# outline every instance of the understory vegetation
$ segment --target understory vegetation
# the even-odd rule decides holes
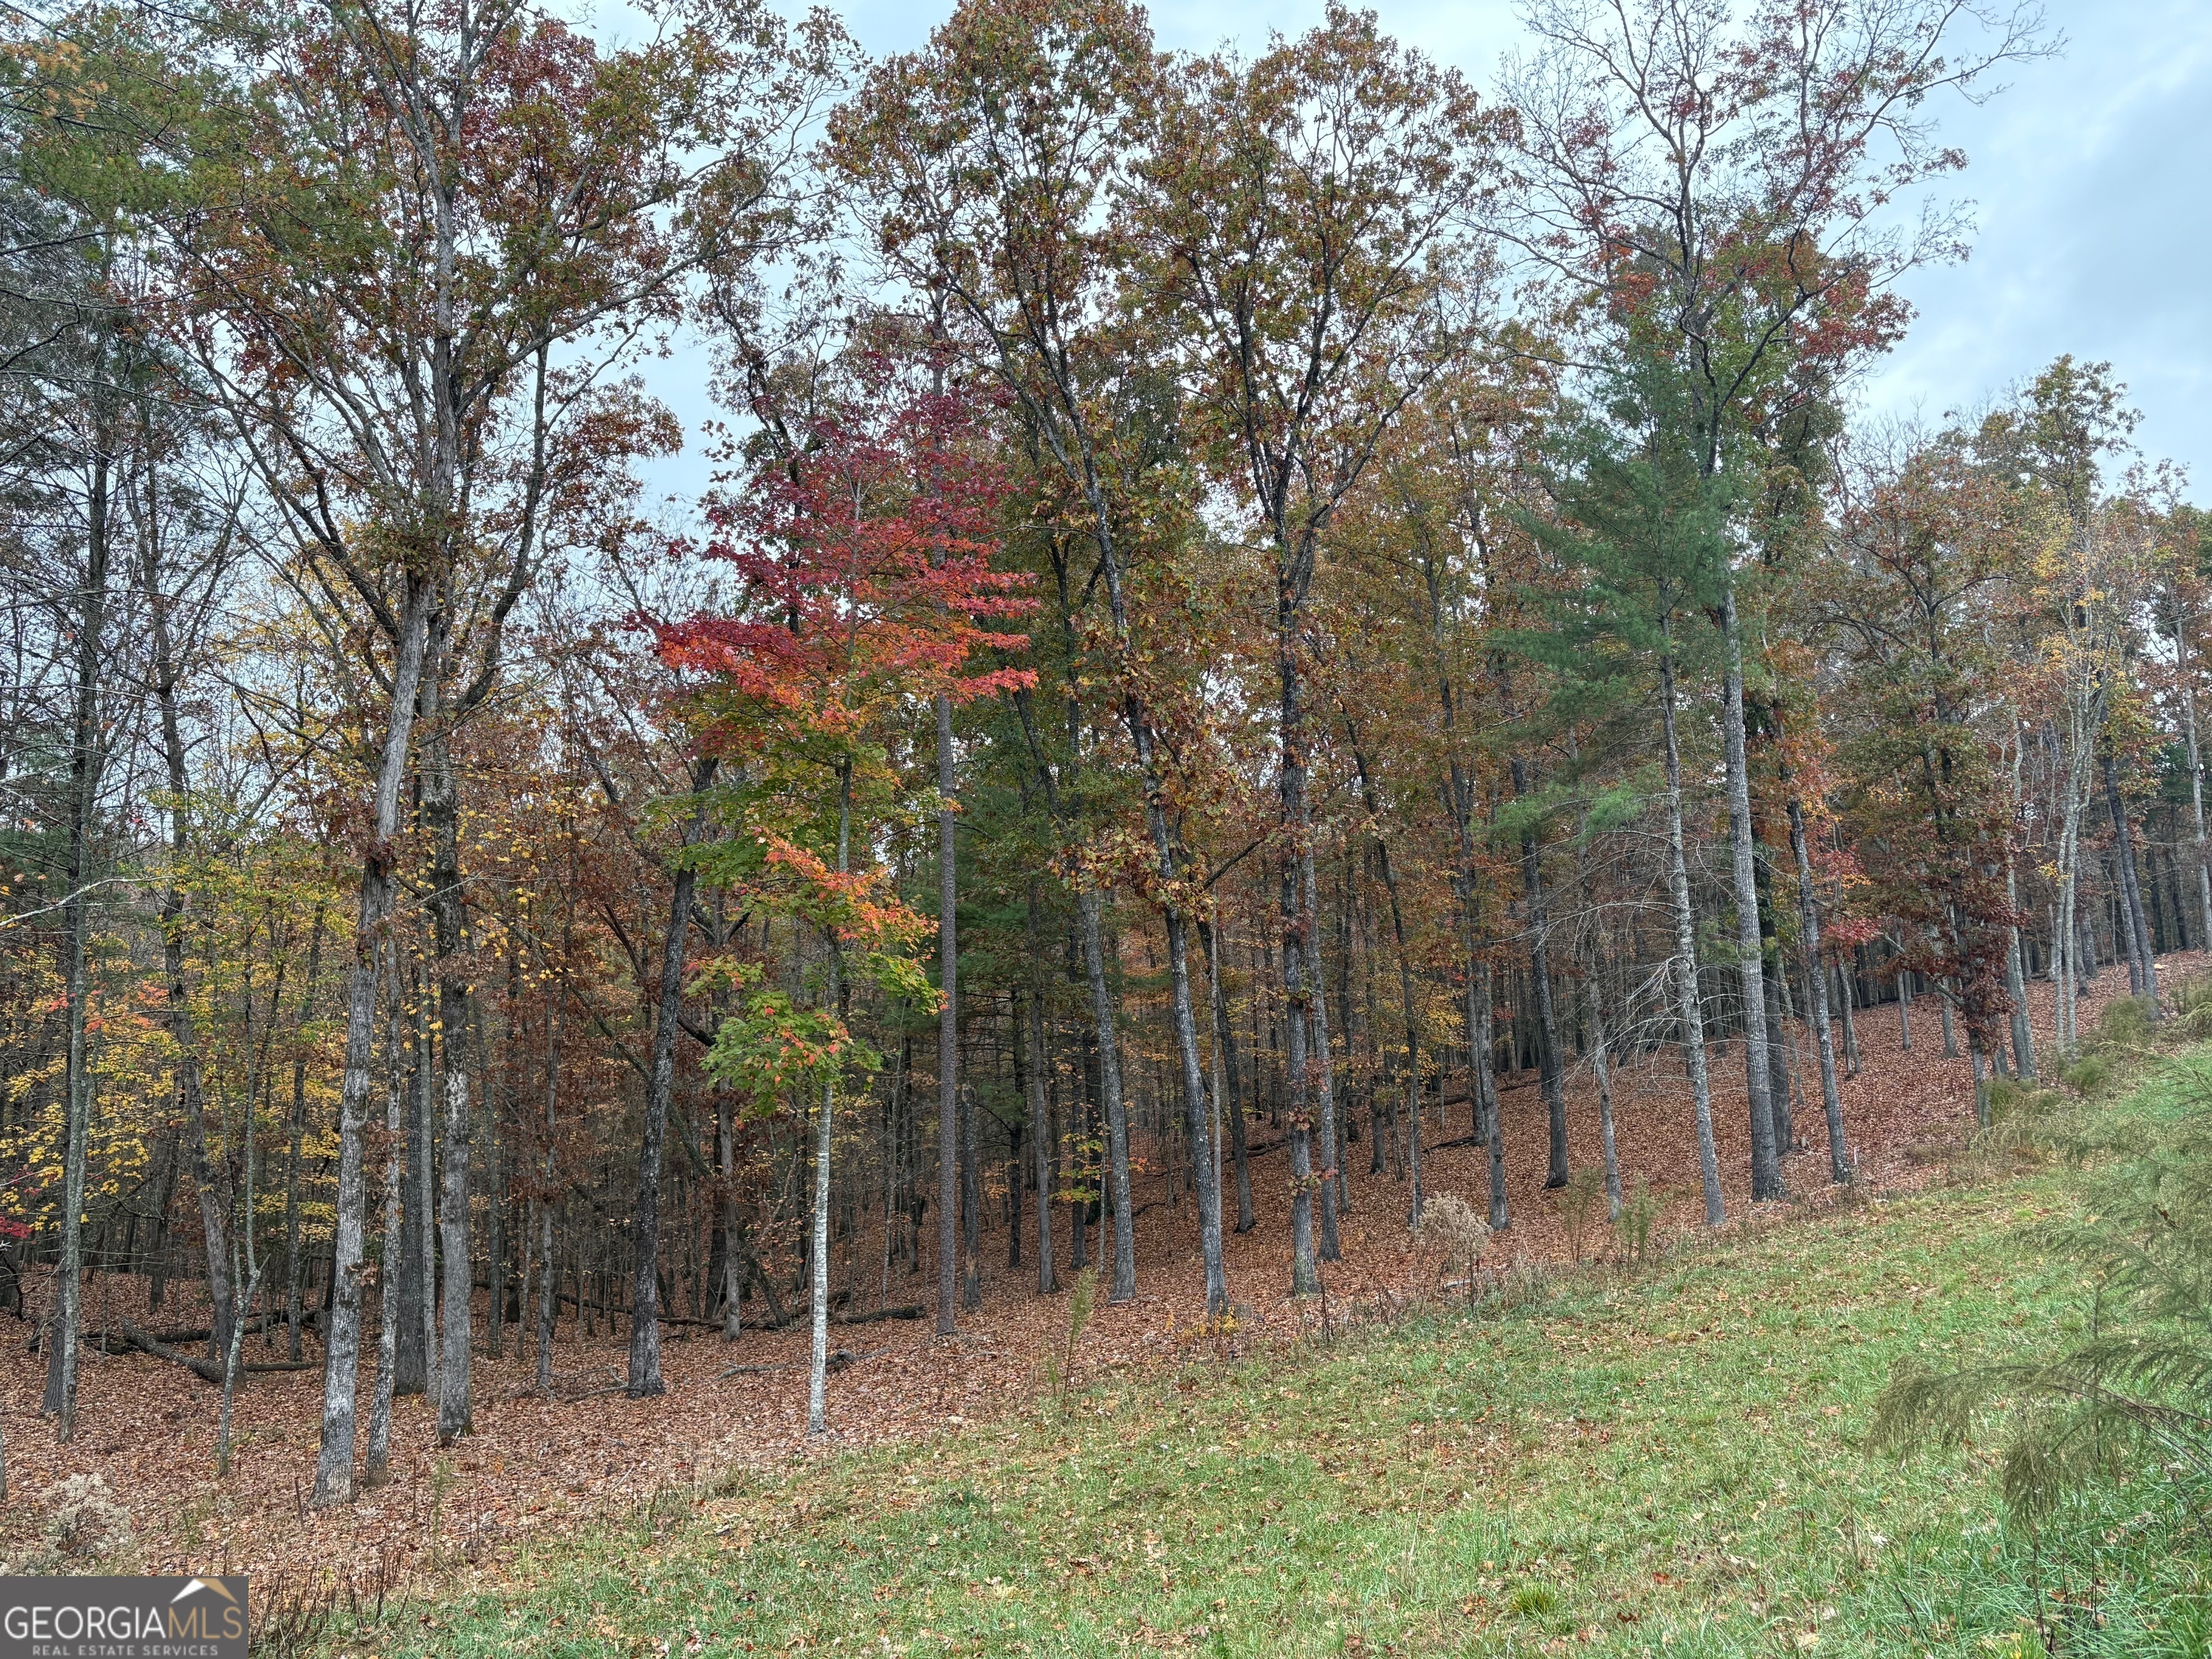
[[[2096,1095],[2006,1093],[1954,1185],[1705,1243],[1635,1276],[1593,1271],[1346,1334],[1291,1356],[1102,1389],[1001,1423],[960,1426],[923,1448],[842,1457],[730,1484],[513,1561],[497,1582],[339,1633],[335,1650],[449,1656],[809,1651],[1080,1653],[1169,1650],[1222,1654],[1559,1652],[2204,1655],[2212,1625],[2203,1450],[2202,1309],[2160,1289],[2203,1280],[2202,1158],[2212,1110],[2212,1056],[2200,1047],[2128,1076],[2135,1010],[2117,1007],[2084,1047],[2112,1065]],[[2105,1423],[2154,1423],[2155,1433],[2104,1440],[2107,1457],[2051,1455],[2087,1402],[2022,1384],[2070,1377],[2099,1393]],[[2165,1356],[2163,1367],[2130,1370],[2113,1345],[2133,1340]],[[2040,1446],[2040,1486],[2020,1484],[2024,1449]],[[1948,1379],[1933,1397],[1913,1397],[1913,1379]]]

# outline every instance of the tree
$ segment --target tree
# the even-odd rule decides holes
[[[1561,306],[1599,331],[1632,327],[1680,377],[1695,460],[1710,477],[1848,366],[1887,346],[1903,328],[1904,307],[1886,288],[1905,269],[1963,252],[1959,212],[1932,208],[1899,231],[1888,206],[1901,193],[1963,166],[1963,155],[1936,144],[1929,100],[1944,89],[1974,96],[1996,66],[2039,52],[2039,14],[2027,5],[1991,21],[1995,44],[1977,52],[1946,48],[1964,9],[1948,0],[1822,0],[1761,4],[1741,18],[1717,0],[1534,0],[1526,15],[1542,47],[1508,76],[1528,189],[1514,198],[1510,228],[1518,246],[1556,276]],[[1783,1194],[1769,1075],[1763,945],[1748,771],[1741,617],[1733,558],[1714,597],[1726,651],[1723,727],[1756,1200]]]
[[[1468,218],[1490,180],[1488,150],[1497,127],[1461,78],[1382,36],[1372,17],[1331,4],[1320,27],[1247,64],[1226,56],[1185,64],[1163,103],[1158,142],[1144,168],[1139,225],[1152,300],[1185,345],[1187,396],[1202,422],[1218,474],[1239,490],[1273,556],[1279,836],[1286,857],[1280,898],[1282,970],[1287,1001],[1293,1291],[1316,1291],[1313,1194],[1322,1192],[1322,1255],[1334,1255],[1335,1135],[1312,872],[1305,617],[1324,532],[1407,403],[1468,345],[1484,288],[1484,258]],[[1325,1163],[1316,1176],[1310,1137],[1320,1128]]]
[[[1173,733],[1162,730],[1158,690],[1146,684],[1130,592],[1139,556],[1173,555],[1176,534],[1191,532],[1186,503],[1166,493],[1180,483],[1158,431],[1162,341],[1132,325],[1123,299],[1136,251],[1121,198],[1145,149],[1159,78],[1143,15],[1116,0],[1026,0],[960,7],[924,53],[886,63],[836,124],[836,157],[845,177],[865,188],[879,246],[906,281],[940,302],[956,337],[1006,389],[1069,535],[1091,543],[1105,594],[1118,719],[1132,746],[1144,793],[1149,882],[1165,922],[1175,1039],[1194,1150],[1209,1138],[1187,952],[1192,858],[1178,836]],[[1135,1295],[1133,1218],[1121,1063],[1106,963],[1098,871],[1078,882],[1079,918],[1099,1054],[1115,1243],[1109,1302]],[[1214,1160],[1206,1154],[1195,1159],[1209,1305],[1217,1315],[1228,1307]],[[1057,765],[1034,740],[1039,781],[1068,841],[1075,842],[1076,743]]]
[[[1675,1024],[1692,1090],[1706,1223],[1717,1228],[1726,1219],[1712,1123],[1705,1019],[1698,985],[1696,918],[1689,881],[1681,731],[1684,671],[1704,666],[1712,644],[1704,618],[1727,576],[1728,480],[1702,466],[1698,429],[1680,386],[1666,362],[1628,357],[1613,364],[1607,404],[1562,428],[1553,452],[1559,524],[1532,518],[1524,521],[1579,578],[1553,596],[1552,626],[1522,642],[1561,675],[1584,682],[1593,701],[1609,701],[1652,676],[1660,718],[1666,848],[1664,872],[1673,934],[1667,973],[1673,987]]]
[[[988,407],[969,394],[916,387],[912,366],[869,353],[850,364],[851,390],[817,414],[801,441],[783,455],[770,452],[724,519],[725,538],[707,550],[738,573],[746,608],[734,616],[699,617],[657,629],[665,659],[711,681],[698,695],[703,744],[751,772],[737,840],[697,855],[705,866],[759,905],[810,921],[822,935],[817,1012],[804,1017],[782,991],[757,990],[718,1033],[709,1062],[723,1077],[771,1098],[778,1087],[818,1089],[811,1247],[814,1334],[809,1432],[823,1433],[832,1124],[842,1075],[875,1057],[854,1042],[847,1017],[855,980],[902,996],[927,999],[928,987],[902,953],[920,921],[882,889],[883,871],[851,869],[854,811],[896,786],[884,747],[885,725],[908,698],[963,702],[1030,684],[1030,671],[974,662],[982,653],[1020,650],[1024,637],[989,625],[1030,611],[1022,575],[992,569],[993,533],[1006,486],[981,444]],[[823,811],[817,779],[826,769],[834,783],[834,807]],[[877,844],[864,815],[861,843]]]
[[[605,54],[553,18],[525,9],[462,6],[434,15],[350,6],[305,14],[273,30],[240,12],[217,16],[246,65],[241,86],[209,108],[213,131],[196,143],[194,190],[217,210],[190,217],[176,247],[175,325],[192,341],[300,553],[303,592],[370,669],[362,702],[382,709],[371,758],[341,1130],[335,1300],[316,1501],[350,1496],[362,1230],[362,1137],[373,1085],[379,945],[392,908],[392,841],[417,718],[425,725],[426,805],[441,850],[434,884],[448,1226],[466,1228],[468,981],[450,771],[451,735],[497,683],[505,621],[541,566],[543,528],[574,447],[605,440],[585,417],[608,404],[601,376],[675,310],[691,272],[741,266],[792,223],[782,164],[835,43],[819,28],[793,40],[772,16],[742,6],[677,12],[667,31],[644,46]],[[441,1434],[468,1428],[469,1251],[448,1242]]]

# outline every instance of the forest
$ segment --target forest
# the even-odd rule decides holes
[[[957,1357],[992,1306],[1175,1303],[1180,1341],[1220,1344],[1339,1297],[1362,1251],[1480,1262],[1705,1235],[1889,1179],[1911,1136],[2069,1072],[2121,978],[2154,1028],[2176,1007],[2169,955],[2212,947],[2198,708],[2212,545],[2179,470],[2138,451],[2124,366],[2069,357],[1917,422],[1868,414],[1860,389],[1914,320],[1898,283],[1972,243],[1944,114],[2057,46],[2036,14],[1927,0],[1524,0],[1525,46],[1481,86],[1334,0],[1316,27],[1201,55],[1164,51],[1128,0],[962,0],[915,52],[871,57],[834,17],[741,0],[654,0],[620,40],[527,0],[133,4],[0,9],[5,271],[0,301],[0,1330],[37,1389],[0,1395],[0,1461],[83,1455],[77,1401],[95,1376],[207,1406],[206,1463],[262,1459],[305,1515],[349,1506],[511,1398],[661,1397],[670,1346],[805,1378],[805,1433],[834,1440],[878,1329]],[[679,452],[712,472],[696,501],[650,483]],[[287,1387],[291,1439],[234,1429]],[[663,396],[677,385],[714,413],[688,429]]]

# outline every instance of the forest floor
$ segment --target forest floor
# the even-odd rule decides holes
[[[86,1355],[75,1442],[61,1448],[36,1415],[44,1365],[18,1339],[0,1347],[0,1419],[4,1419],[10,1503],[0,1521],[0,1571],[20,1570],[34,1556],[64,1480],[100,1474],[131,1518],[130,1563],[143,1571],[248,1571],[280,1597],[335,1583],[366,1597],[443,1578],[517,1571],[544,1539],[691,1498],[748,1470],[777,1492],[805,1444],[805,1330],[748,1331],[737,1345],[677,1327],[663,1351],[667,1396],[641,1402],[590,1389],[620,1381],[624,1336],[584,1340],[564,1321],[555,1362],[572,1400],[548,1402],[529,1391],[532,1362],[514,1353],[475,1363],[476,1433],[441,1452],[423,1401],[403,1399],[395,1413],[391,1484],[335,1512],[306,1508],[319,1434],[320,1371],[255,1376],[239,1395],[234,1471],[220,1482],[213,1473],[219,1394],[172,1364],[142,1356]],[[1171,1179],[1153,1176],[1139,1189],[1139,1297],[1098,1310],[1075,1354],[1068,1384],[1112,1401],[1168,1376],[1206,1375],[1395,1321],[1435,1294],[1437,1261],[1407,1237],[1403,1186],[1354,1157],[1341,1261],[1326,1267],[1327,1303],[1289,1298],[1286,1169],[1277,1150],[1254,1158],[1256,1229],[1229,1242],[1231,1295],[1251,1310],[1230,1348],[1205,1334],[1194,1211]],[[1037,1297],[1033,1267],[987,1272],[982,1302],[952,1341],[933,1339],[927,1322],[841,1328],[835,1335],[862,1357],[829,1382],[832,1455],[940,1443],[957,1467],[1029,1445],[1047,1364],[1066,1335],[1067,1297]],[[1621,1167],[1663,1201],[1657,1240],[1682,1239],[1699,1263],[1720,1263],[1740,1232],[1748,1250],[1813,1249],[1763,1240],[1774,1219],[1834,1206],[1815,1077],[1796,1126],[1807,1147],[1787,1161],[1796,1202],[1750,1208],[1740,1044],[1715,1054],[1715,1120],[1733,1224],[1719,1241],[1698,1243],[1699,1206],[1688,1097],[1678,1059],[1662,1054],[1619,1073],[1614,1086]],[[1843,1085],[1845,1121],[1862,1176],[1854,1198],[1894,1201],[1942,1175],[1965,1142],[1973,1118],[1968,1061],[1942,1060],[1935,999],[1917,1005],[1912,1053],[1902,1051],[1894,1005],[1860,1015],[1861,1075]],[[1543,1192],[1546,1127],[1531,1073],[1504,1094],[1513,1227],[1495,1238],[1487,1265],[1502,1278],[1571,1257],[1556,1194]],[[1479,1146],[1436,1149],[1425,1163],[1427,1191],[1480,1197],[1487,1176]],[[1577,1164],[1597,1158],[1595,1092],[1580,1070],[1569,1080],[1571,1143]],[[144,1306],[143,1282],[120,1279],[88,1290],[87,1325]],[[1728,1316],[1726,1297],[1674,1310],[1654,1291],[1647,1318],[1694,1333]],[[1883,1229],[1910,1211],[1888,1202],[1850,1210],[1838,1226]],[[927,1301],[933,1277],[891,1277],[890,1303]],[[2194,953],[2160,958],[2161,981],[2205,972],[2208,959]],[[2083,1016],[2126,987],[2119,969],[2106,969]],[[2051,988],[2032,992],[2034,1029],[2048,1041]],[[1465,1137],[1468,1108],[1458,1103],[1433,1141]],[[1984,1222],[1945,1228],[1970,1250]],[[878,1300],[863,1273],[860,1305]]]
[[[1474,1308],[1438,1303],[1391,1324],[1311,1334],[1296,1352],[1225,1366],[1194,1358],[1162,1377],[1103,1379],[1081,1393],[911,1443],[731,1474],[703,1489],[523,1546],[498,1565],[449,1574],[434,1589],[336,1620],[319,1637],[331,1659],[585,1659],[610,1655],[1096,1655],[1172,1652],[1226,1656],[1666,1654],[1668,1659],[1776,1659],[1794,1655],[2200,1659],[2212,1618],[2202,1544],[2176,1551],[2171,1522],[2149,1534],[2141,1492],[2095,1501],[2087,1522],[2038,1549],[2004,1523],[1986,1453],[1875,1459],[1861,1449],[1870,1403],[1900,1356],[2003,1355],[2084,1320],[2089,1292],[2038,1245],[2042,1230],[2075,1213],[2066,1178],[2014,1172],[1854,1206],[1801,1224],[1753,1223],[1640,1271],[1590,1267]]]

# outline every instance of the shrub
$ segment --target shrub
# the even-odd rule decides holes
[[[49,1511],[44,1531],[46,1542],[58,1555],[106,1559],[130,1547],[134,1532],[129,1513],[117,1502],[103,1475],[91,1474],[70,1476],[56,1488],[56,1502]]]
[[[2086,1055],[2061,1071],[2060,1078],[2067,1085],[2083,1096],[2094,1096],[2100,1092],[2111,1080],[2115,1068],[2111,1059],[2095,1055]]]
[[[1076,1276],[1070,1296],[1068,1324],[1060,1356],[1048,1356],[1046,1362],[1046,1376],[1049,1390],[1055,1395],[1061,1414],[1066,1415],[1072,1383],[1074,1357],[1078,1343],[1093,1310],[1097,1277],[1097,1269],[1086,1267]]]
[[[1601,1171],[1587,1166],[1575,1172],[1559,1192],[1557,1202],[1573,1261],[1578,1263],[1584,1259],[1584,1243],[1604,1196]]]
[[[1951,1372],[1934,1371],[1914,1359],[1901,1363],[1877,1403],[1869,1443],[1903,1453],[1924,1442],[1952,1447],[1967,1441],[1984,1421],[2002,1421],[2007,1431],[2000,1463],[2002,1495],[2015,1519],[2033,1528],[2047,1523],[2063,1498],[2097,1485],[2124,1483],[2158,1472],[2212,1484],[2212,1070],[2179,1068],[2184,1109],[2177,1120],[2159,1127],[2134,1114],[2100,1114],[2069,1151],[2124,1154],[2091,1182],[2087,1219],[2059,1230],[2054,1242],[2091,1267],[2094,1300],[2074,1330],[2055,1328],[2014,1357]]]
[[[1444,1276],[1464,1274],[1472,1297],[1474,1269],[1488,1246],[1492,1231],[1486,1219],[1459,1194],[1447,1193],[1436,1195],[1425,1203],[1418,1235],[1423,1242],[1435,1245],[1440,1251],[1439,1271]]]
[[[1644,1262],[1650,1256],[1653,1228],[1661,1209],[1661,1200],[1650,1191],[1647,1179],[1639,1173],[1624,1195],[1620,1212],[1614,1221],[1615,1233],[1626,1258],[1632,1263]]]

